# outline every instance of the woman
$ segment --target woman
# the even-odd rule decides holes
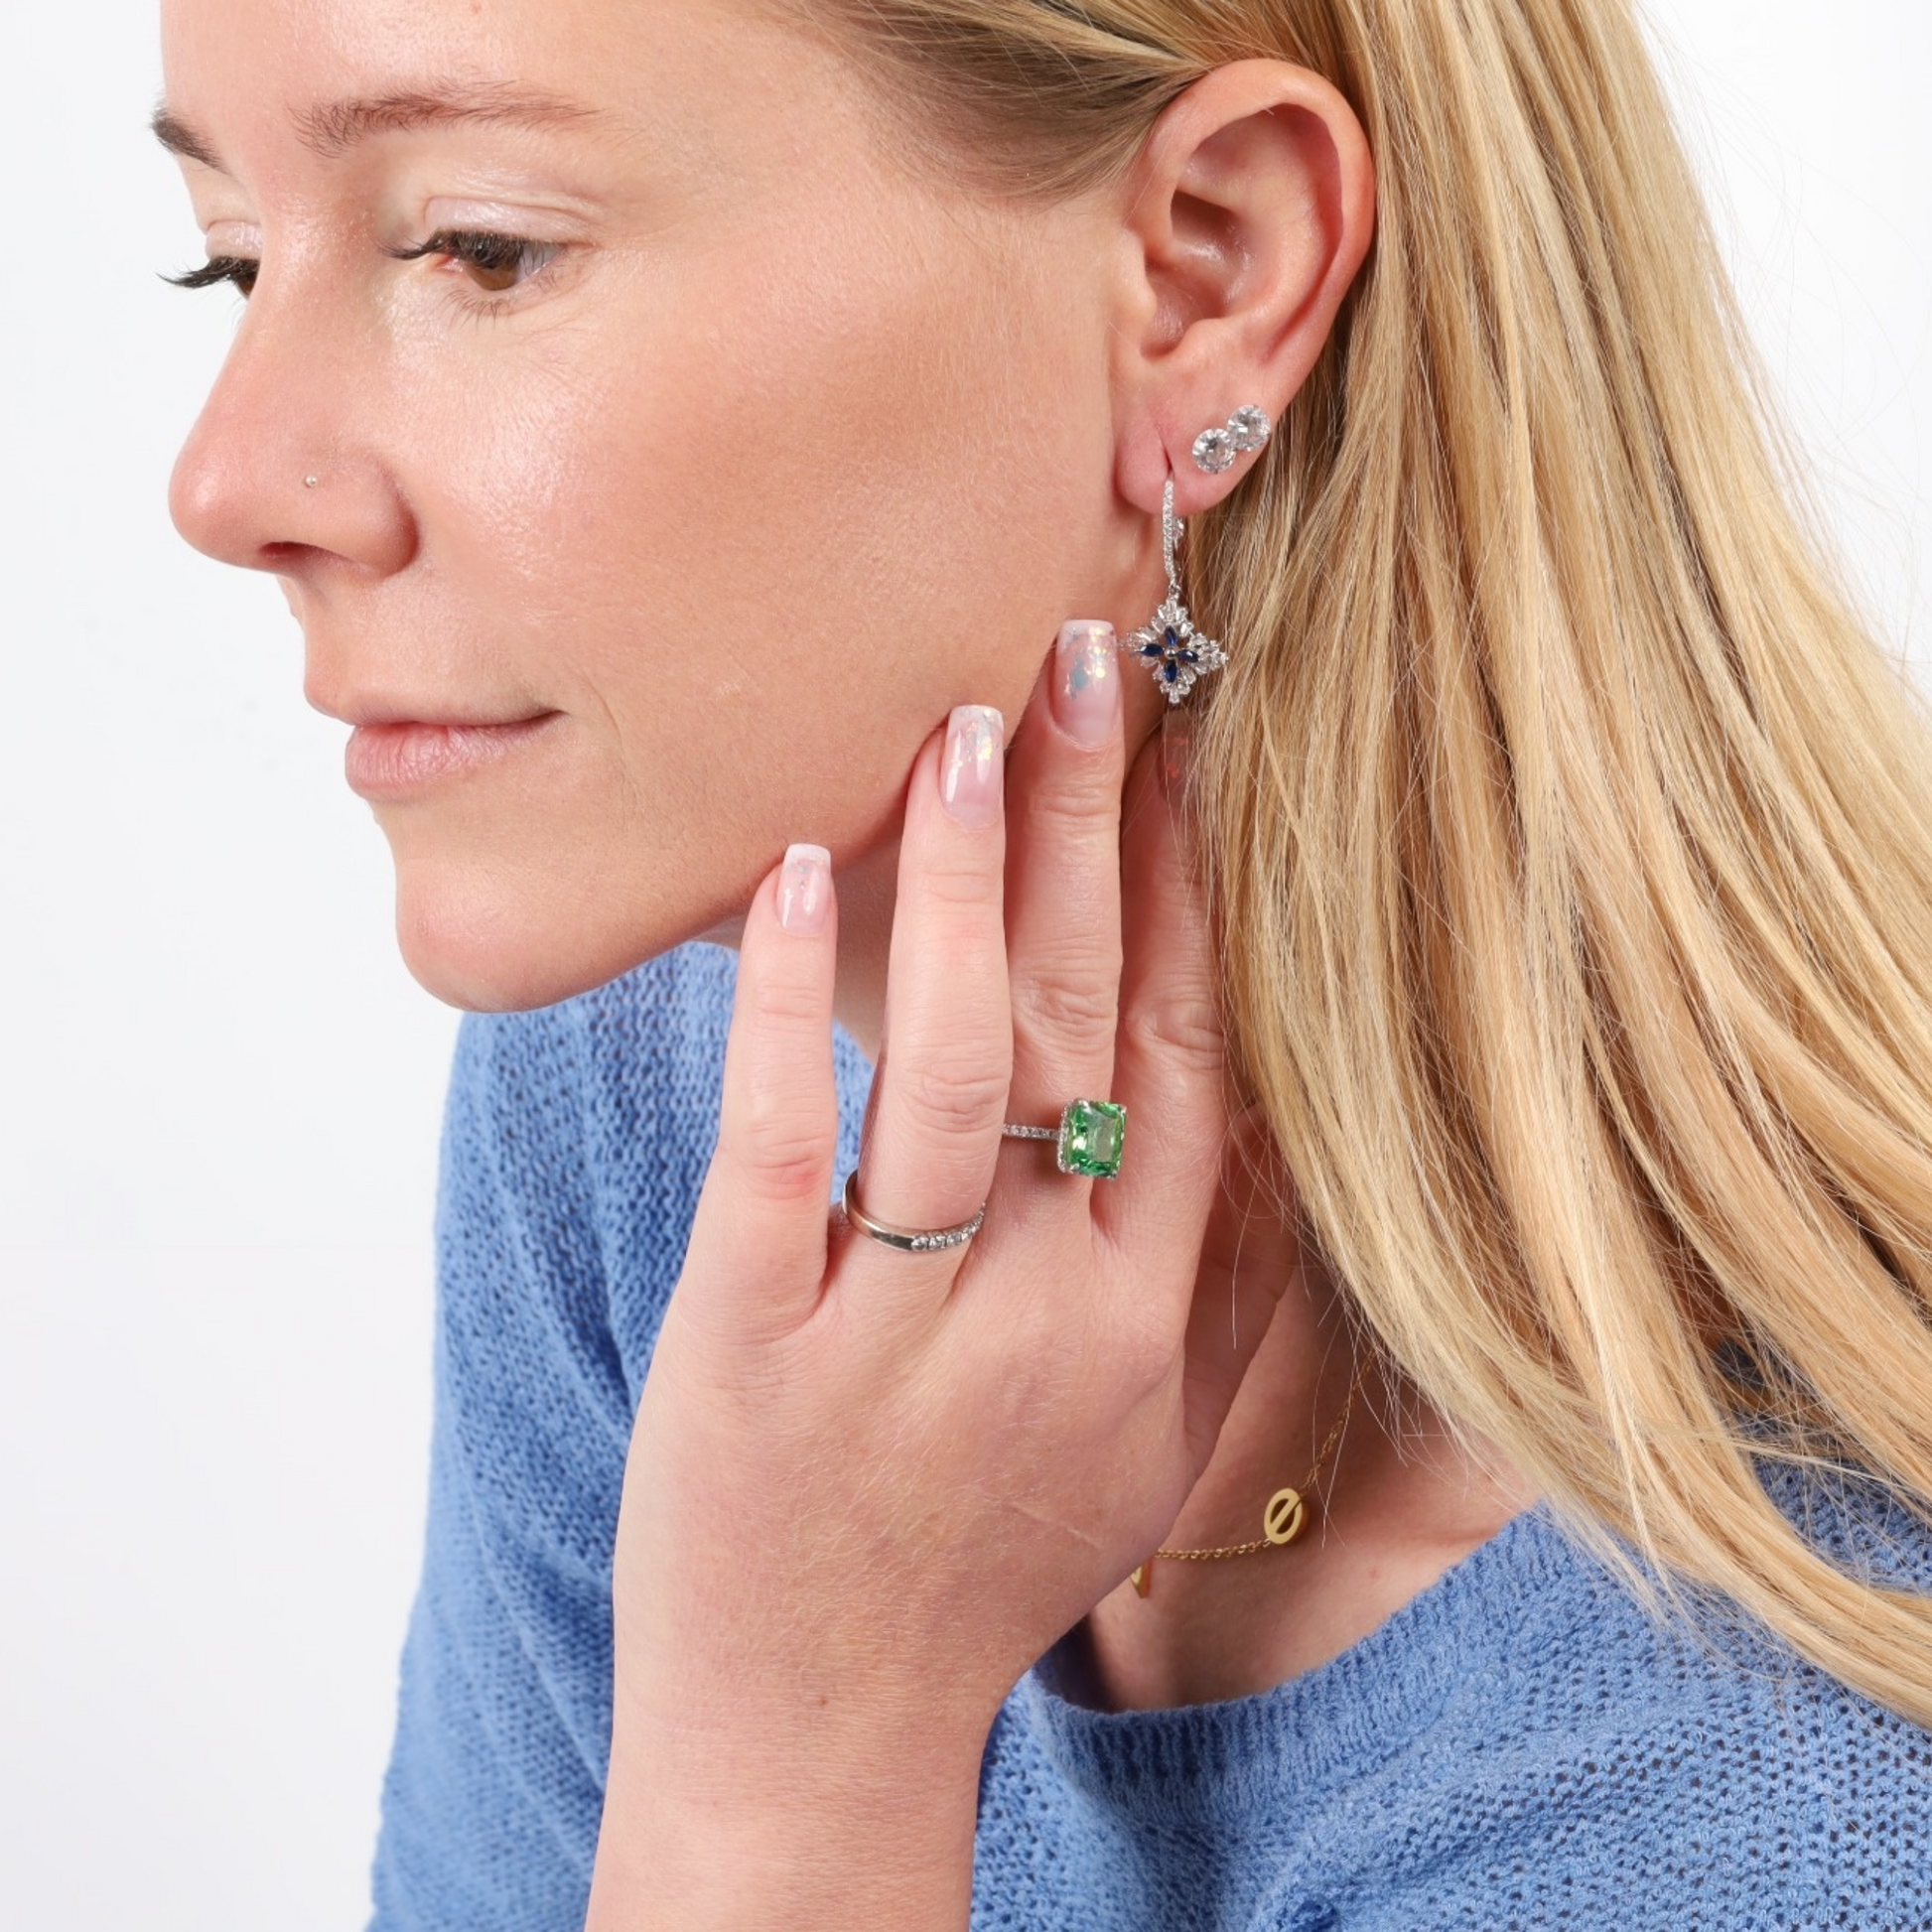
[[[1863,631],[1805,520],[1691,181],[1626,9],[1557,0],[680,0],[677,6],[165,0],[163,141],[180,156],[211,260],[250,306],[172,483],[175,520],[209,555],[278,575],[306,636],[308,700],[353,725],[347,771],[393,846],[409,967],[465,1018],[446,1129],[431,1517],[375,1866],[376,1927],[841,1927],[1925,1925],[1932,1700],[1932,737],[1910,682]]]

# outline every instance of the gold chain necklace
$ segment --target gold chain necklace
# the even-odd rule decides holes
[[[1203,1549],[1159,1549],[1131,1574],[1138,1594],[1145,1598],[1150,1593],[1153,1562],[1158,1558],[1202,1560],[1251,1554],[1295,1541],[1306,1527],[1308,1504],[1305,1492],[1312,1485],[1346,1422],[1370,1361],[1370,1354],[1365,1351],[1340,1414],[1321,1447],[1309,1475],[1301,1486],[1280,1488],[1270,1499],[1264,1512],[1264,1538],[1236,1545]]]

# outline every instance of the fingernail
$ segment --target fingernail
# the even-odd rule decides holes
[[[780,924],[789,931],[808,934],[823,930],[831,898],[830,853],[824,846],[812,843],[794,842],[786,848],[777,888],[777,913]]]
[[[1004,780],[1004,718],[999,708],[964,703],[951,710],[938,775],[941,801],[955,820],[980,828],[992,824],[1001,814]]]
[[[1069,735],[1083,744],[1102,742],[1111,731],[1119,708],[1120,671],[1114,626],[1102,620],[1073,620],[1063,623],[1058,634],[1053,695],[1055,716]]]

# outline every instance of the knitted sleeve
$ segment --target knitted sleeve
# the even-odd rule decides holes
[[[370,1932],[582,1932],[609,1755],[612,1685],[611,1559],[630,1426],[659,1322],[681,1268],[696,1198],[713,1151],[737,954],[724,946],[692,941],[588,994],[536,1011],[462,1018],[446,1106],[435,1226],[437,1267],[429,1503],[421,1573],[401,1651],[395,1735],[381,1793]],[[853,1161],[870,1067],[848,1036],[833,1035],[843,1107],[840,1177]]]

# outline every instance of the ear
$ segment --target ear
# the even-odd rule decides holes
[[[1117,487],[1124,498],[1158,518],[1170,463],[1177,517],[1218,501],[1238,484],[1257,458],[1245,453],[1218,475],[1200,471],[1190,454],[1195,437],[1245,404],[1259,405],[1274,424],[1309,374],[1369,246],[1374,220],[1374,173],[1366,136],[1345,97],[1321,75],[1292,63],[1254,58],[1216,66],[1171,102],[1154,124],[1122,188],[1123,271],[1112,333],[1114,389],[1118,402]]]

